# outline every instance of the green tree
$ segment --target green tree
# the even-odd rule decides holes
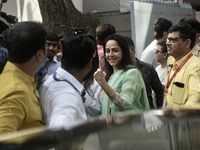
[[[74,27],[79,28],[83,28],[88,29],[88,30],[91,34],[95,35],[95,32],[96,28],[100,23],[100,22],[96,16],[94,14],[90,13],[82,13],[77,10],[74,5],[72,1],[73,0],[38,0],[42,17],[44,26],[48,28],[47,29],[58,34],[62,34],[65,37],[67,37],[71,36],[71,28]]]

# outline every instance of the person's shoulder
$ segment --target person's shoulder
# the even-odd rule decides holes
[[[146,71],[146,69],[150,70],[154,70],[153,64],[152,66],[151,64],[141,61],[142,60],[138,60],[138,68],[142,69],[141,70],[145,69]]]

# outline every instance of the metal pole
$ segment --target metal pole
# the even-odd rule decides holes
[[[135,24],[135,14],[134,10],[135,12],[134,7],[134,0],[130,0],[130,5],[131,19],[131,26],[132,40],[133,40],[135,45],[135,51],[136,49],[135,54],[135,56],[137,56],[137,52],[136,45],[137,44],[136,39]]]
[[[17,11],[18,17],[18,21],[21,22],[21,16],[22,18],[21,13],[21,5],[20,0],[16,0],[17,6]]]

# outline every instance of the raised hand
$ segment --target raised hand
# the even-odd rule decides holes
[[[105,75],[102,68],[102,61],[103,60],[99,59],[99,67],[95,73],[93,74],[95,75],[93,75],[96,80],[99,84],[101,86],[106,82],[105,77]]]

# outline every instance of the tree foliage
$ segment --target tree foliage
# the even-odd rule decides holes
[[[68,37],[71,36],[71,31],[72,27],[88,29],[91,34],[95,35],[95,32],[96,28],[100,23],[100,22],[96,16],[94,14],[90,13],[82,13],[77,10],[74,5],[72,1],[73,0],[38,0],[42,17],[44,26],[47,27],[48,30],[54,32],[58,34],[62,34],[64,37]]]

